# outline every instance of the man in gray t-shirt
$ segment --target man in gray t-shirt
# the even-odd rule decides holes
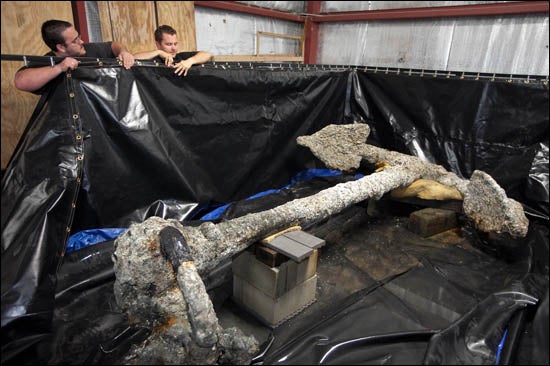
[[[42,38],[51,50],[46,56],[65,57],[62,61],[53,66],[34,67],[36,68],[23,67],[16,72],[15,79],[15,86],[21,90],[41,94],[46,90],[45,86],[60,75],[70,69],[75,70],[80,62],[73,57],[117,58],[121,61],[127,70],[134,64],[134,57],[120,42],[91,43],[85,44],[82,40],[79,34],[71,23],[59,20],[48,20],[42,24]]]

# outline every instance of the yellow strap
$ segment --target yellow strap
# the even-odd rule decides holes
[[[277,237],[285,233],[292,231],[300,230],[302,229],[301,226],[296,225],[298,226],[293,226],[285,229],[277,233],[271,235],[265,238],[260,240],[261,243],[265,244],[269,243]]]

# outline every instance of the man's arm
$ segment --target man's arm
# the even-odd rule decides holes
[[[213,56],[209,52],[203,51],[198,51],[195,55],[191,57],[181,61],[175,64],[175,69],[176,67],[175,73],[179,75],[184,74],[182,75],[186,76],[188,71],[192,65],[197,64],[202,64],[211,60]]]
[[[151,59],[157,57],[158,57],[162,58],[167,66],[172,65],[173,61],[173,59],[172,55],[164,51],[160,50],[156,49],[158,50],[151,51],[147,51],[136,53],[134,54],[134,58],[137,59]]]
[[[132,67],[134,63],[134,56],[128,51],[124,45],[118,42],[112,42],[111,44],[111,48],[113,53],[123,64],[126,69],[128,69]]]
[[[191,57],[184,61],[190,61],[194,64],[202,64],[211,60],[213,56],[208,52],[204,51],[198,51],[197,54]]]
[[[69,69],[73,70],[77,68],[79,61],[73,58],[67,57],[61,62],[52,67],[48,66],[33,68],[27,68],[17,71],[15,75],[15,87],[20,90],[31,92],[38,90],[55,78]]]

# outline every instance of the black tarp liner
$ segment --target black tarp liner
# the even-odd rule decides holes
[[[66,318],[82,319],[83,329],[93,330],[93,319],[104,319],[97,326],[110,329],[104,342],[122,331],[124,315],[99,313],[111,299],[109,264],[102,263],[100,272],[84,263],[78,272],[94,286],[74,289],[74,297],[64,300],[77,305],[72,311],[55,303],[57,273],[63,273],[63,253],[69,232],[102,227],[126,227],[133,221],[141,221],[152,214],[183,221],[218,205],[240,200],[263,190],[282,187],[296,173],[309,167],[323,167],[306,149],[296,145],[296,136],[313,133],[330,123],[368,123],[373,131],[367,142],[430,160],[468,179],[475,168],[488,172],[509,194],[522,203],[530,219],[548,222],[548,85],[540,82],[513,82],[413,76],[366,72],[353,68],[331,69],[294,66],[270,68],[261,65],[222,67],[212,64],[193,68],[187,77],[177,77],[165,67],[80,67],[68,78],[61,78],[27,128],[2,178],[2,360],[46,361],[51,344],[66,344],[52,336],[61,334],[51,321],[55,311],[65,311]],[[100,299],[77,304],[79,298],[102,293]],[[548,277],[548,258],[538,273]],[[74,363],[85,361],[68,357],[56,361]],[[494,283],[496,289],[506,289],[507,281]],[[521,286],[519,292],[526,296],[536,295]]]

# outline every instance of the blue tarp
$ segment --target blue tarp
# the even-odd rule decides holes
[[[295,184],[299,182],[305,182],[310,180],[316,177],[337,176],[342,174],[342,172],[338,170],[328,169],[308,169],[298,173],[293,177],[291,179],[290,183],[286,185],[280,189],[272,189],[261,192],[253,195],[246,198],[248,200],[265,196],[271,194],[278,193],[282,190],[290,187]],[[219,207],[204,215],[199,220],[214,220],[220,217],[233,203],[229,203]]]
[[[98,243],[117,238],[121,234],[127,229],[123,228],[104,228],[102,229],[94,229],[84,230],[77,233],[71,236],[68,240],[66,250],[66,254]]]
[[[104,241],[115,239],[127,229],[124,228],[99,228],[80,231],[69,238],[66,249],[66,254]],[[311,168],[300,172],[290,179],[290,183],[284,186],[280,189],[270,189],[257,193],[246,198],[248,200],[261,197],[272,194],[279,193],[281,190],[289,188],[293,185],[300,182],[306,182],[316,177],[325,177],[342,175],[342,171],[331,169],[315,169]],[[202,216],[199,220],[214,220],[220,217],[233,203],[228,203],[217,208]],[[362,174],[357,174],[356,179],[362,177]]]

